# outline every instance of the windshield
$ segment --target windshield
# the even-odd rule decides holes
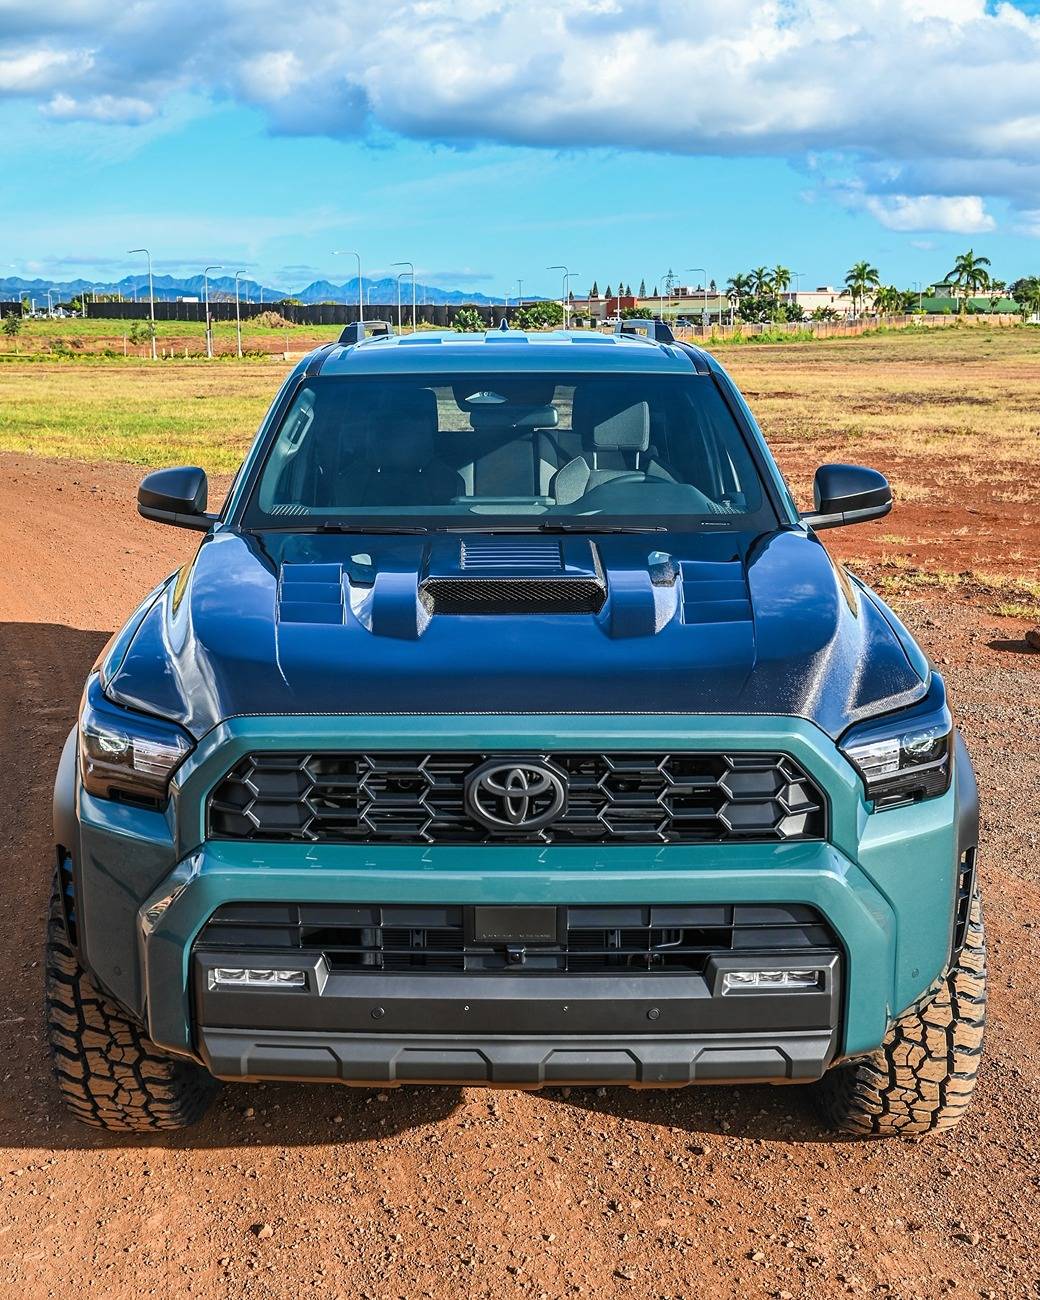
[[[705,520],[749,526],[749,517],[765,508],[762,482],[738,424],[711,376],[485,374],[330,377],[310,379],[297,393],[269,449],[244,516],[245,526],[313,526],[494,527],[505,522],[533,528],[566,524],[678,527]]]

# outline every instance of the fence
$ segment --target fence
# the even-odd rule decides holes
[[[1005,326],[1021,324],[1022,316],[1015,314],[922,315],[913,314],[861,318],[857,320],[813,321],[757,324],[737,321],[734,325],[695,326],[682,328],[672,327],[676,337],[685,341],[706,340],[722,341],[735,338],[795,336],[810,332],[815,338],[854,337],[881,327],[898,329],[912,327],[936,328],[957,325],[988,325]]]
[[[317,304],[265,303],[240,302],[239,310],[243,323],[265,312],[274,312],[292,324],[341,327],[358,319],[358,305],[327,303]],[[475,311],[488,326],[497,326],[504,316],[512,318],[519,308],[460,303],[452,304],[417,305],[418,323],[448,327],[461,308]],[[150,306],[147,301],[127,302],[88,302],[86,315],[89,319],[144,320],[150,318]],[[205,303],[156,301],[154,306],[156,321],[201,322],[205,320]],[[388,321],[396,325],[398,317],[396,304],[373,304],[365,309],[365,320]],[[233,321],[236,317],[235,302],[221,299],[210,301],[210,317],[216,321]],[[401,315],[405,325],[411,322],[411,303],[403,301]],[[12,310],[18,310],[18,304],[10,304]]]

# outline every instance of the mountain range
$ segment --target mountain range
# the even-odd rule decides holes
[[[83,293],[118,294],[127,299],[148,299],[148,276],[135,274],[111,283],[78,279],[67,281],[0,277],[0,301],[16,301],[26,297],[35,300],[37,307],[46,305],[47,291],[51,293],[54,305],[77,298]],[[277,289],[242,278],[238,285],[242,301],[274,303],[290,298],[305,304],[328,302],[356,304],[358,300],[358,279],[354,277],[341,284],[319,279],[298,290]],[[419,304],[472,304],[493,305],[503,300],[479,293],[416,283],[416,297]],[[172,301],[183,297],[203,299],[205,288],[203,275],[180,278],[167,275],[156,275],[152,281],[156,301]],[[397,280],[392,277],[364,280],[366,303],[385,305],[397,303]],[[234,277],[221,276],[209,278],[210,301],[235,299]],[[411,302],[411,281],[405,276],[400,282],[402,302],[406,308]],[[527,295],[528,302],[536,300],[533,295]]]

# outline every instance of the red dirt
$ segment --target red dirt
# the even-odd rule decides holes
[[[379,1093],[332,1088],[230,1087],[198,1130],[167,1137],[121,1138],[84,1129],[63,1115],[50,1079],[42,1035],[40,954],[50,871],[49,801],[54,768],[87,671],[101,646],[151,585],[190,554],[197,538],[142,522],[133,512],[134,470],[0,457],[0,652],[0,790],[0,868],[5,898],[0,919],[0,1296],[206,1297],[555,1297],[922,1296],[1035,1296],[1040,1292],[1036,1247],[1040,1200],[1040,1023],[1034,984],[1040,957],[1040,753],[1040,656],[1025,651],[1022,625],[949,602],[942,608],[916,600],[900,607],[950,679],[986,801],[982,874],[991,935],[991,1023],[986,1060],[974,1107],[959,1130],[921,1141],[834,1144],[818,1126],[804,1090],[724,1087],[663,1093],[574,1089],[533,1094],[446,1088]],[[865,528],[832,535],[835,550],[869,554],[871,534]],[[906,534],[923,526],[916,505],[880,528]],[[956,553],[941,556],[942,568],[963,563]]]

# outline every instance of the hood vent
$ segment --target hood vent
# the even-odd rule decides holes
[[[466,572],[500,570],[513,572],[534,570],[563,572],[564,568],[562,548],[559,540],[546,537],[525,536],[514,538],[498,538],[484,537],[461,541],[460,568]]]
[[[605,600],[605,586],[595,578],[583,576],[562,576],[512,577],[502,576],[481,578],[429,578],[420,587],[420,598],[430,614],[506,615],[517,614],[594,614],[599,612]]]

